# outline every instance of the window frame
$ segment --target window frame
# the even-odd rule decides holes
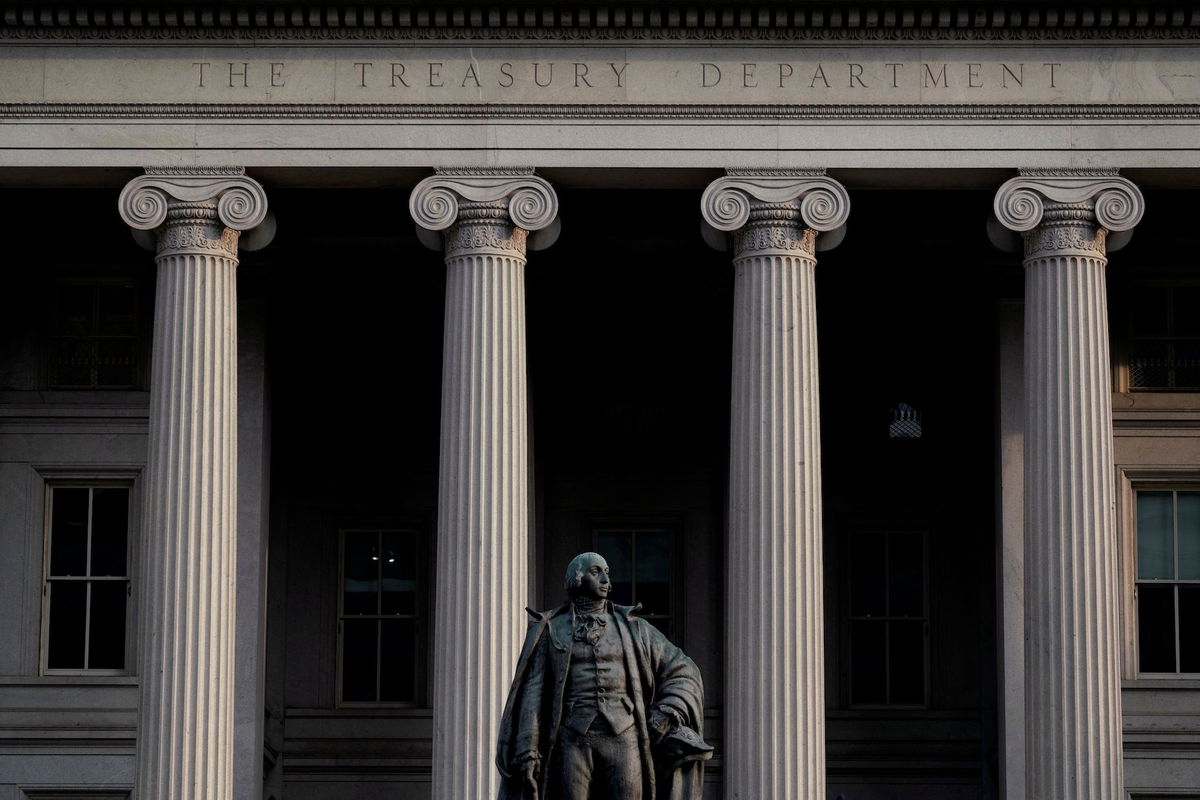
[[[338,526],[337,547],[336,602],[334,646],[335,653],[334,692],[335,707],[341,709],[422,708],[427,706],[427,693],[430,621],[428,595],[432,588],[429,572],[429,560],[430,550],[426,527],[417,520],[406,520],[373,524],[367,521],[346,524]],[[344,700],[343,695],[344,652],[343,641],[345,615],[344,610],[345,544],[346,534],[363,532],[390,533],[402,533],[413,536],[416,541],[416,572],[418,585],[415,595],[415,613],[410,616],[386,615],[352,615],[352,618],[380,621],[386,619],[414,619],[414,674],[413,701],[387,700]],[[376,654],[376,697],[378,697],[381,669],[379,648]]]
[[[845,553],[841,572],[844,580],[844,589],[842,593],[842,621],[844,625],[841,651],[844,668],[839,670],[843,677],[844,707],[851,710],[885,711],[901,711],[924,710],[932,707],[932,647],[931,612],[932,578],[930,571],[930,550],[931,532],[927,526],[867,525],[852,528],[841,545]],[[854,537],[878,533],[888,537],[893,534],[920,535],[922,550],[921,556],[923,588],[922,616],[918,618],[910,617],[894,617],[889,614],[882,617],[857,617],[853,615],[853,591]],[[887,623],[895,621],[922,622],[922,682],[923,698],[921,703],[854,702],[853,673],[853,622],[867,619],[878,620]],[[890,629],[889,625],[885,656],[885,695],[890,698],[891,692],[890,668],[891,656]]]
[[[137,472],[98,472],[71,474],[43,474],[43,514],[41,522],[41,569],[38,663],[39,675],[59,677],[109,677],[132,676],[136,674],[137,613],[138,561],[140,529],[140,502]],[[125,488],[129,490],[129,510],[126,539],[126,576],[122,578],[103,578],[95,579],[90,576],[75,578],[52,578],[57,581],[68,580],[90,582],[94,580],[111,581],[124,580],[127,584],[125,608],[124,661],[125,665],[123,669],[79,668],[52,668],[48,666],[51,598],[51,535],[53,520],[53,491],[60,488]],[[85,626],[85,659],[90,631]]]
[[[1155,467],[1151,468],[1119,468],[1119,485],[1117,495],[1118,559],[1121,635],[1122,671],[1125,681],[1152,682],[1158,685],[1176,685],[1182,688],[1200,686],[1200,672],[1180,672],[1172,673],[1139,671],[1137,600],[1137,560],[1136,493],[1140,491],[1200,491],[1200,467]]]
[[[665,618],[669,620],[671,634],[667,638],[674,643],[681,645],[684,641],[683,597],[682,593],[683,559],[682,522],[677,517],[651,516],[623,516],[619,517],[593,517],[590,522],[590,548],[597,553],[600,533],[613,532],[633,533],[635,537],[634,545],[635,549],[637,532],[650,533],[667,533],[671,549],[669,559],[671,572],[668,593],[670,608],[670,614],[638,614],[639,617],[648,621]],[[637,606],[636,581],[636,549],[632,550],[635,574],[630,579],[634,588],[633,601]]]
[[[144,390],[147,370],[147,333],[144,309],[146,302],[143,283],[136,274],[106,274],[97,276],[71,275],[54,277],[51,286],[49,312],[46,317],[48,327],[42,348],[42,383],[47,391],[82,392],[115,392]],[[104,336],[97,334],[70,336],[59,333],[59,322],[62,310],[60,298],[63,287],[82,287],[96,288],[108,286],[127,286],[132,292],[134,307],[133,333],[129,335],[116,335]],[[53,349],[58,342],[71,339],[94,341],[109,340],[128,340],[132,342],[133,382],[129,384],[108,384],[90,383],[86,385],[56,383],[52,380],[55,370],[53,364]],[[94,313],[98,302],[94,294],[92,302]],[[96,370],[94,363],[89,369]]]

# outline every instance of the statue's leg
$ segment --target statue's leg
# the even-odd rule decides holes
[[[555,780],[551,780],[552,796],[546,800],[588,800],[592,780],[594,764],[593,750],[587,736],[576,734],[564,728],[559,735],[552,767],[556,771]]]
[[[623,734],[598,737],[596,741],[597,761],[601,762],[602,773],[608,785],[608,791],[605,797],[609,800],[643,800],[643,772],[641,760],[641,750],[638,743],[636,726],[630,726]]]

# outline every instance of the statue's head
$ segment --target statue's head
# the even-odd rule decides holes
[[[598,599],[606,599],[611,590],[612,586],[609,576],[609,566],[602,556],[593,552],[585,552],[574,557],[568,565],[565,578],[565,588],[568,596],[573,597],[578,595]]]

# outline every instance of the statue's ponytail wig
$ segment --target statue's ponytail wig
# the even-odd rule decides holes
[[[595,560],[603,561],[603,557],[593,552],[586,552],[578,555],[571,560],[567,566],[564,584],[564,588],[568,595],[572,595],[581,586],[584,573],[590,564]]]

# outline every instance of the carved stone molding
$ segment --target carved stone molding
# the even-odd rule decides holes
[[[532,169],[463,169],[445,168],[417,184],[410,197],[409,208],[418,228],[431,232],[445,231],[444,245],[447,258],[463,253],[483,253],[487,252],[524,257],[528,232],[551,230],[558,220],[558,197],[547,181],[534,175]],[[422,238],[428,244],[434,243],[426,237]]]
[[[1002,227],[1023,235],[1026,259],[1071,254],[1105,259],[1108,232],[1130,231],[1141,219],[1144,209],[1144,200],[1136,185],[1111,170],[1022,169],[1019,177],[1011,179],[1000,187],[994,200],[994,214]]]
[[[753,170],[729,169],[725,177],[713,181],[706,189],[701,199],[703,220],[714,230],[733,234],[735,252],[739,257],[768,254],[813,256],[817,246],[818,234],[839,231],[843,228],[849,216],[849,195],[840,183],[825,176],[824,170]],[[841,240],[837,235],[829,247]]]
[[[294,3],[286,8],[277,3],[119,3],[67,5],[57,1],[0,5],[0,38],[154,40],[159,39],[274,40],[505,39],[647,40],[966,40],[999,40],[1196,39],[1198,9],[1163,4],[1135,7],[1104,2],[1083,3],[1064,8],[1033,3],[982,5],[966,2],[933,5],[893,2],[864,7],[833,3],[710,6],[676,3],[615,4],[611,3],[529,5],[513,3],[484,5],[467,3],[451,8],[419,3]]]
[[[158,256],[185,253],[214,254],[237,258],[238,233],[256,228],[267,220],[267,201],[265,192],[258,182],[246,176],[242,168],[146,168],[146,174],[129,181],[117,201],[122,219],[136,231],[154,231],[157,235]]]
[[[614,119],[713,120],[1010,120],[1200,120],[1200,103],[973,104],[963,103],[796,104],[762,103],[695,104],[497,103],[477,104],[451,103],[0,103],[0,119],[262,119],[266,120],[443,119],[467,120],[496,119]]]

